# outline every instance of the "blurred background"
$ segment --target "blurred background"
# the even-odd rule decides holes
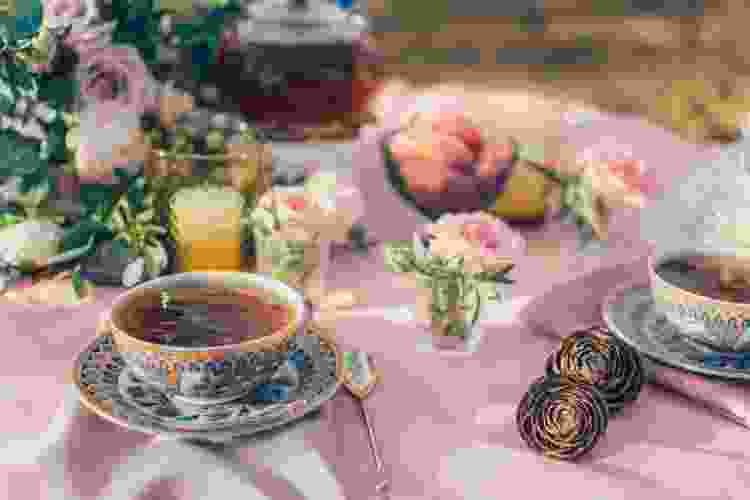
[[[693,142],[733,141],[745,123],[750,106],[750,56],[746,55],[750,33],[750,8],[741,0],[713,0],[709,2],[682,0],[529,0],[510,2],[479,0],[368,0],[367,10],[373,18],[374,38],[386,57],[386,75],[425,87],[448,82],[483,87],[490,93],[532,88],[551,96],[585,102],[603,110],[639,114]]]

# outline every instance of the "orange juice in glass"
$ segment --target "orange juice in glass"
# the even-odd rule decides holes
[[[175,193],[172,204],[180,268],[182,272],[214,270],[219,271],[239,271],[244,266],[241,251],[242,233],[242,218],[245,202],[242,194],[231,188],[212,186],[186,188]]]

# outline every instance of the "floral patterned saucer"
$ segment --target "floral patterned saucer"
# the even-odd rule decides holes
[[[342,363],[340,354],[329,333],[316,325],[309,325],[306,333],[290,338],[290,347],[300,348],[305,354],[305,364],[299,372],[299,382],[290,392],[286,401],[279,403],[256,402],[251,396],[220,405],[205,407],[177,404],[132,374],[115,348],[109,333],[100,334],[79,354],[74,366],[74,382],[79,392],[82,404],[103,418],[123,427],[167,438],[178,438],[217,442],[224,442],[236,437],[250,435],[294,421],[315,410],[334,396],[340,386]]]
[[[704,375],[743,381],[750,381],[750,368],[738,367],[731,362],[739,354],[719,352],[708,346],[695,341],[682,334],[679,329],[655,309],[651,291],[649,285],[629,284],[614,290],[605,300],[602,307],[603,317],[609,328],[615,335],[645,355],[659,362],[688,371]],[[725,357],[727,362],[722,362]]]

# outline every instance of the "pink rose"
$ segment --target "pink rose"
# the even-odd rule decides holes
[[[630,159],[618,159],[601,162],[592,162],[584,169],[584,175],[588,176],[594,191],[608,207],[619,206],[623,207],[642,208],[645,204],[644,188],[646,184],[644,174],[644,167],[641,161]]]
[[[138,114],[151,110],[156,110],[158,106],[157,84],[150,74],[137,49],[126,46],[114,46],[94,49],[81,58],[79,73],[81,103],[83,107],[94,106],[102,123],[109,123],[114,120],[123,112],[134,112]]]
[[[79,56],[96,47],[103,47],[110,43],[114,27],[114,23],[94,23],[98,16],[98,9],[95,0],[45,0],[43,6],[45,23],[48,28],[55,30],[71,28],[63,43],[77,52]]]
[[[84,59],[90,56],[91,52],[101,48],[107,47],[111,42],[115,24],[113,23],[106,23],[93,26],[86,26],[79,28],[74,26],[64,41],[67,46],[71,48],[78,54],[80,59]]]

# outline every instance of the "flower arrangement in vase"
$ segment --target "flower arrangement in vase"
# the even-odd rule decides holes
[[[322,298],[325,293],[325,279],[333,242],[347,241],[352,227],[362,214],[362,201],[358,190],[341,183],[333,173],[317,172],[310,175],[302,186],[276,187],[261,197],[251,215],[251,222],[256,248],[256,266],[258,271],[268,273],[292,286],[303,289],[311,300]]]
[[[466,214],[446,214],[435,223],[427,225],[415,233],[411,242],[387,243],[384,248],[385,263],[388,270],[405,275],[417,285],[417,318],[427,322],[433,335],[439,337],[467,338],[480,319],[483,308],[488,301],[502,301],[502,293],[498,290],[499,286],[513,283],[507,276],[514,266],[513,261],[524,252],[524,240],[500,220],[488,214],[477,212]]]

